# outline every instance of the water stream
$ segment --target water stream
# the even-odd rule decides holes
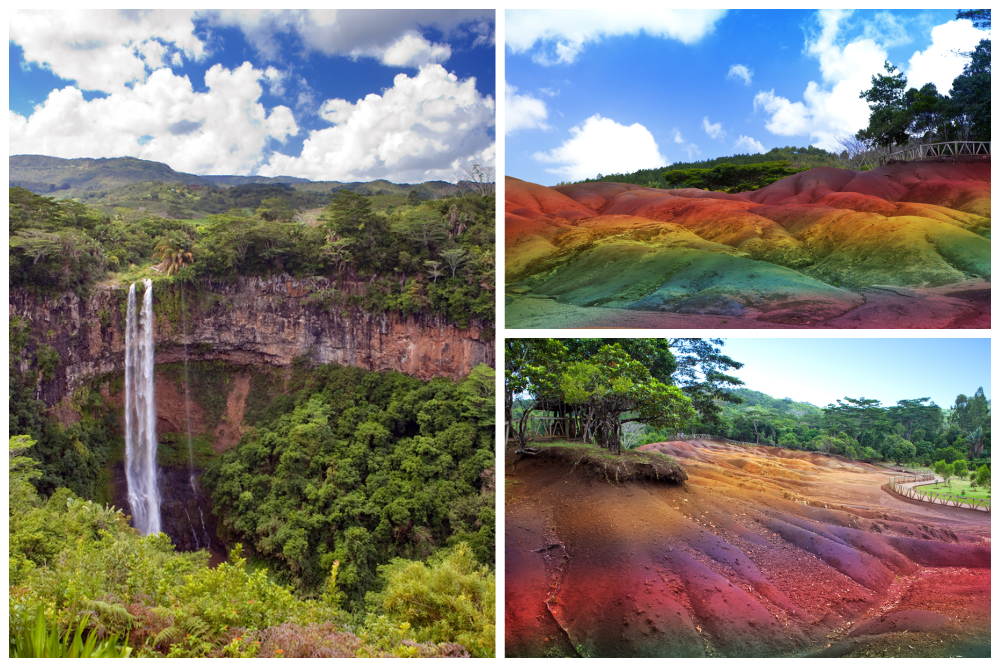
[[[156,449],[156,414],[154,390],[154,366],[152,282],[146,278],[141,313],[137,309],[135,283],[130,286],[127,303],[125,377],[125,421],[126,457],[125,466],[129,500],[135,528],[143,535],[159,533],[161,529],[159,492],[157,482]]]

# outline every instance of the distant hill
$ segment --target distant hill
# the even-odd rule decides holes
[[[166,164],[129,157],[117,158],[89,158],[67,159],[36,155],[18,155],[9,157],[9,185],[23,187],[36,193],[41,194],[70,190],[103,190],[134,183],[154,181],[203,185],[209,185],[207,181],[198,176],[175,171]]]
[[[457,194],[464,189],[462,182],[458,185],[441,181],[431,181],[420,184],[398,184],[383,180],[347,183],[332,181],[312,181],[302,178],[287,176],[272,177],[223,175],[196,175],[176,171],[166,164],[129,157],[113,158],[89,158],[67,159],[36,155],[18,155],[9,157],[9,185],[22,187],[38,194],[46,194],[62,198],[90,197],[126,186],[142,183],[181,184],[192,186],[226,188],[254,184],[287,184],[298,190],[327,194],[343,189],[368,193],[406,194],[415,189],[421,198],[428,199]]]

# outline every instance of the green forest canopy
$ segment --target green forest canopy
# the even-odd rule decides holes
[[[233,187],[204,205],[216,208],[232,204],[236,207],[193,221],[127,213],[109,215],[71,200],[57,201],[20,188],[10,188],[9,262],[11,286],[44,295],[72,291],[83,296],[96,282],[109,278],[130,282],[143,277],[196,289],[207,279],[226,281],[241,276],[267,276],[286,273],[297,277],[326,276],[355,283],[359,289],[333,292],[324,298],[332,307],[359,306],[371,312],[440,315],[465,328],[475,319],[490,328],[494,320],[495,248],[495,197],[472,195],[423,202],[419,196],[387,195],[367,196],[347,190],[337,191],[316,224],[297,220],[298,207],[309,204],[309,196],[279,185]]]

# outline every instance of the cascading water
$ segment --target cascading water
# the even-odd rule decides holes
[[[157,486],[156,452],[157,448],[155,423],[156,417],[154,394],[154,367],[152,281],[146,278],[141,316],[137,313],[135,283],[131,285],[128,296],[126,330],[125,390],[126,397],[125,414],[126,460],[125,465],[129,499],[135,528],[143,535],[159,533],[161,529],[159,492]]]

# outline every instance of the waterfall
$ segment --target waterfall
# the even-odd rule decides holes
[[[135,283],[130,286],[127,305],[125,377],[125,400],[126,474],[129,500],[135,528],[143,535],[160,533],[160,502],[157,484],[156,452],[157,446],[155,427],[156,413],[154,395],[154,367],[152,281],[146,278],[141,317],[137,314]]]

